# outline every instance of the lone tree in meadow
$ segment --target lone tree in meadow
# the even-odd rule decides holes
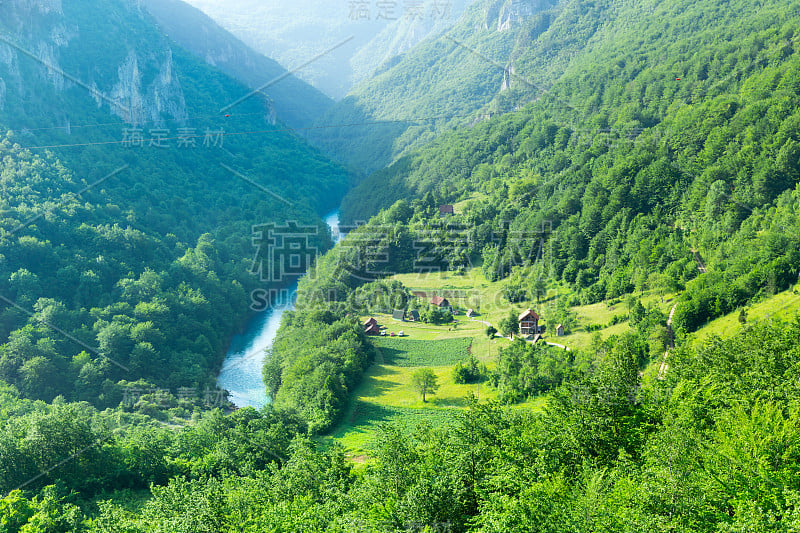
[[[509,311],[509,315],[505,318],[500,321],[499,326],[500,331],[503,336],[510,336],[519,332],[519,326],[518,319],[517,315],[513,309]]]
[[[426,402],[426,394],[434,395],[439,386],[436,375],[430,368],[423,368],[412,373],[411,383],[415,390],[422,395],[423,402]]]

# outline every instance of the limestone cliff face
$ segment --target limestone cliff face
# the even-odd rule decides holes
[[[7,0],[0,3],[0,110],[7,103],[7,92],[13,88],[23,100],[37,95],[42,87],[33,87],[24,73],[34,71],[39,79],[57,93],[62,93],[77,86],[82,87],[90,93],[99,107],[105,107],[128,123],[139,124],[146,122],[157,125],[166,119],[182,120],[187,116],[185,98],[179,81],[174,72],[172,51],[165,39],[120,43],[118,35],[100,34],[96,28],[85,27],[73,19],[67,20],[60,0]],[[85,56],[87,43],[94,43],[108,41],[110,51],[102,65],[91,64]],[[126,20],[142,20],[144,14],[136,3],[125,1],[113,2]],[[125,56],[119,53],[119,49],[126,50]]]
[[[556,4],[555,0],[500,0],[490,5],[486,11],[486,16],[484,28],[488,30],[493,28],[500,32],[508,31],[517,27],[525,21],[536,14],[552,7]]]
[[[158,71],[149,84],[144,82],[138,53],[134,50],[130,50],[127,57],[117,69],[117,82],[104,94],[108,99],[119,104],[115,109],[115,113],[127,122],[134,124],[158,124],[166,117],[182,121],[187,117],[186,104],[179,80],[174,76],[171,50],[167,49],[149,55],[145,64],[158,66]]]

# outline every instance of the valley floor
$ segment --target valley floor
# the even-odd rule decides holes
[[[454,322],[445,326],[393,320],[391,314],[373,314],[362,318],[374,317],[387,332],[404,333],[404,337],[377,337],[372,340],[377,349],[377,359],[351,397],[343,421],[323,441],[341,443],[353,459],[363,462],[369,455],[370,442],[379,424],[388,422],[397,423],[411,431],[420,424],[436,425],[452,419],[466,404],[469,394],[483,400],[497,399],[501,393],[487,382],[475,384],[455,384],[452,373],[455,364],[473,355],[491,370],[496,367],[498,351],[510,344],[509,339],[497,337],[491,340],[485,335],[486,323],[496,326],[512,309],[520,311],[529,307],[539,312],[549,329],[543,338],[546,342],[565,346],[571,350],[587,350],[597,332],[604,338],[622,333],[630,329],[625,302],[603,302],[570,308],[577,314],[576,325],[570,334],[558,338],[554,333],[555,324],[548,324],[547,314],[555,308],[558,298],[570,298],[573,294],[559,287],[553,288],[542,302],[525,302],[510,304],[501,296],[502,282],[489,282],[477,267],[460,276],[448,272],[397,275],[390,278],[400,281],[413,292],[445,295],[457,309]],[[790,317],[800,311],[800,293],[789,290],[752,305],[747,314],[750,323],[774,317]],[[692,336],[689,342],[701,342],[712,335],[729,336],[741,330],[737,312],[712,321]],[[424,402],[411,385],[411,375],[424,366],[435,371],[440,388]],[[678,294],[663,295],[652,291],[639,295],[644,306],[654,306],[666,315],[675,307]],[[515,408],[542,409],[548,400],[546,395],[531,399]],[[663,360],[653,360],[643,373],[654,377]],[[479,314],[470,320],[464,313],[467,308],[475,309]]]

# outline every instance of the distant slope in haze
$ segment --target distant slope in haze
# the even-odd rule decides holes
[[[333,100],[287,71],[276,62],[256,52],[221,27],[201,11],[180,0],[143,0],[144,4],[158,22],[164,32],[181,46],[227,74],[254,89],[259,89],[269,84],[263,91],[269,96],[271,108],[278,119],[295,128],[308,127],[323,113],[333,105]]]
[[[452,28],[426,40],[383,65],[373,77],[361,83],[318,121],[321,128],[312,132],[310,139],[329,154],[365,174],[373,172],[387,165],[413,148],[422,146],[444,131],[473,124],[496,112],[512,110],[536,98],[539,93],[539,76],[533,77],[525,93],[503,101],[503,93],[508,89],[511,78],[519,77],[513,60],[520,47],[532,46],[538,38],[546,42],[549,53],[559,56],[562,35],[550,36],[546,32],[561,11],[555,0],[482,0],[471,5]],[[560,76],[565,62],[556,63],[540,76],[547,80]],[[587,35],[579,39],[585,43]],[[348,125],[337,129],[338,124]]]
[[[297,76],[337,99],[343,98],[355,84],[371,76],[377,68],[406,51],[424,39],[455,23],[468,5],[475,0],[439,0],[371,2],[354,2],[319,0],[296,0],[292,2],[265,2],[261,0],[187,0],[193,5],[201,9],[229,31],[258,51],[291,69],[326,51],[330,47],[352,36],[353,41],[341,48],[324,55],[297,72]]]

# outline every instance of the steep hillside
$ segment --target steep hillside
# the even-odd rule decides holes
[[[270,117],[270,106],[259,95],[171,43],[137,2],[17,0],[0,4],[0,125],[9,130],[2,143],[2,216],[0,280],[2,328],[0,332],[0,379],[17,386],[27,396],[49,400],[57,395],[117,406],[124,392],[116,383],[147,380],[143,386],[171,388],[213,386],[213,369],[218,365],[228,339],[247,316],[250,290],[274,287],[290,280],[266,274],[274,269],[265,256],[256,270],[254,241],[259,225],[273,223],[285,228],[289,220],[318,229],[308,236],[316,249],[331,245],[318,214],[334,206],[349,180],[346,174]]]
[[[297,75],[336,99],[344,97],[354,84],[372,76],[375,69],[406,51],[430,35],[434,35],[456,22],[466,6],[475,0],[425,0],[409,2],[387,1],[332,2],[325,0],[300,0],[287,4],[254,0],[230,0],[224,3],[213,0],[188,0],[256,50],[276,60],[288,68],[301,64],[347,38],[353,38],[346,46],[326,54],[299,71]]]
[[[364,315],[382,307],[410,305],[403,288],[380,280],[392,274],[449,271],[454,277],[478,266],[489,281],[502,283],[503,305],[510,309],[547,305],[547,315],[565,323],[572,306],[627,301],[630,323],[635,328],[639,364],[663,355],[670,340],[663,313],[643,307],[632,293],[681,293],[672,323],[678,341],[709,320],[791,287],[797,281],[800,258],[800,55],[797,50],[800,16],[786,0],[776,0],[750,12],[744,2],[719,16],[717,3],[670,2],[668,9],[653,4],[646,11],[609,0],[571,14],[576,31],[592,26],[596,39],[566,68],[561,80],[525,108],[446,134],[371,176],[347,194],[341,210],[346,222],[370,220],[320,262],[314,276],[300,283],[297,316],[284,328],[296,341],[276,345],[274,357],[282,362],[264,370],[271,383],[278,384],[276,398],[296,408],[310,409],[330,420],[341,415],[350,384],[328,388],[335,402],[309,399],[323,385],[350,382],[362,369],[334,364],[310,375],[297,371],[309,361],[297,348],[297,340],[310,336],[321,313]],[[456,213],[440,215],[440,205],[460,203]],[[595,26],[604,16],[610,22]]]
[[[145,0],[144,4],[166,34],[184,48],[253,89],[258,89],[270,85],[262,91],[269,96],[270,109],[278,119],[295,128],[308,127],[333,104],[332,100],[314,88],[290,74],[276,62],[257,53],[218,25],[201,11],[180,0]]]
[[[798,139],[798,15],[787,2],[775,1],[750,10],[745,4],[719,14],[713,3],[675,2],[647,10],[610,1],[573,13],[578,30],[605,16],[612,18],[545,96],[524,109],[445,136],[374,175],[349,194],[342,208],[346,220],[364,219],[401,199],[416,199],[416,215],[405,213],[403,219],[414,220],[430,209],[480,193],[483,199],[471,203],[456,221],[466,224],[471,234],[465,251],[480,254],[483,269],[493,279],[509,278],[509,294],[535,295],[539,277],[570,283],[585,304],[649,287],[686,290],[674,320],[679,332],[692,331],[708,319],[735,310],[753,298],[787,288],[798,275],[797,184],[800,177]],[[546,242],[542,255],[520,262],[505,233],[522,233]],[[692,248],[700,251],[708,264],[698,271]],[[395,219],[404,208],[393,207],[385,216]]]
[[[310,138],[328,153],[364,173],[376,171],[411,149],[422,146],[436,137],[440,132],[477,123],[500,111],[509,111],[522,106],[539,96],[541,86],[547,86],[560,76],[574,53],[573,47],[585,44],[592,34],[565,32],[558,24],[566,9],[554,0],[482,0],[471,5],[453,28],[420,44],[383,65],[374,76],[356,87],[318,122],[321,127]],[[518,69],[515,59],[523,51],[538,47],[547,58],[543,69],[532,71]],[[510,86],[522,88],[508,97]]]

